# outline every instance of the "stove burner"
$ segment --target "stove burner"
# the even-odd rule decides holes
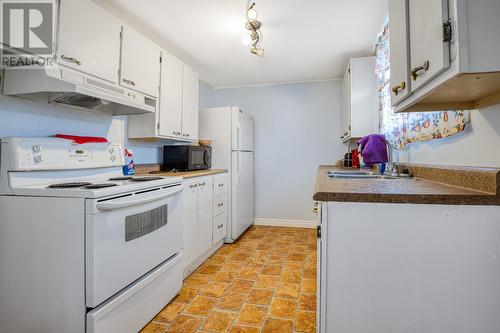
[[[72,188],[86,186],[91,185],[91,183],[87,182],[69,182],[71,183],[67,183],[53,184],[48,186],[48,188]]]
[[[143,177],[134,177],[129,180],[131,181],[140,182],[147,181],[151,181],[156,180],[163,179],[163,177],[147,176]]]
[[[133,178],[129,176],[124,176],[122,177],[118,177],[110,178],[109,181],[119,181],[130,180]]]
[[[85,186],[84,187],[84,188],[89,189],[97,189],[110,187],[117,186],[117,184],[113,183],[102,183],[100,184],[92,184]]]

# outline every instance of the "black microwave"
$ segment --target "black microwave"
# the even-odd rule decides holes
[[[202,146],[180,145],[172,145],[170,146],[164,146],[163,153],[163,160],[162,171],[170,171],[174,170],[183,171],[202,170],[211,168],[212,147]]]

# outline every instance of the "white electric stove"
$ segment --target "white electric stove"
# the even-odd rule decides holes
[[[1,141],[0,166],[0,332],[137,332],[176,295],[182,285],[182,183],[182,177],[124,177],[121,170],[124,163],[123,149],[119,144],[103,143],[75,144],[70,140],[55,138],[6,138]]]

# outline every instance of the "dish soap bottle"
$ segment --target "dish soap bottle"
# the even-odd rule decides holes
[[[133,153],[132,150],[128,149],[126,149],[124,150],[125,160],[125,164],[123,167],[123,175],[127,176],[131,176],[135,174],[133,157]]]

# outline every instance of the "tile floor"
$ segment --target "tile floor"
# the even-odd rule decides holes
[[[235,244],[226,244],[186,279],[179,295],[156,316],[141,332],[146,333],[184,332],[275,333],[295,332],[307,333],[316,331],[316,275],[317,269],[316,234],[314,229],[305,229],[252,226]]]

